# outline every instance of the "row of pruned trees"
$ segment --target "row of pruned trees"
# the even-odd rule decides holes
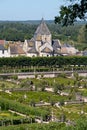
[[[87,58],[85,55],[84,57],[78,56],[74,56],[70,57],[72,56],[68,57],[70,56],[66,57],[61,56],[59,57],[32,57],[34,58],[26,57],[21,57],[7,58],[0,58],[0,67],[17,67],[21,68],[19,67],[30,66],[28,67],[34,66],[32,67],[36,66],[40,66],[38,67],[42,66],[49,67],[47,66],[52,67],[60,67],[66,65],[75,65],[73,66],[78,65],[78,66],[83,65],[87,65]]]

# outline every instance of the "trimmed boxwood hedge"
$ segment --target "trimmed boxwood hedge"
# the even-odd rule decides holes
[[[87,65],[87,57],[85,56],[65,56],[67,57],[61,56],[57,56],[59,57],[32,57],[34,58],[28,57],[16,57],[4,58],[0,58],[0,67],[6,66],[6,67],[10,66],[11,67],[17,67],[30,66],[28,67],[33,66],[55,66],[70,65],[79,65],[77,66],[83,65]]]

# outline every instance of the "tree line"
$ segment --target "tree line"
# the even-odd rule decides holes
[[[0,22],[0,39],[4,39],[8,41],[24,41],[24,39],[30,39],[33,35],[35,28],[36,30],[37,25],[30,24],[26,24],[19,22]]]
[[[19,22],[0,22],[0,39],[4,39],[8,41],[25,41],[23,40],[32,38],[36,29],[39,24],[35,23],[37,24],[33,23],[35,24],[31,24],[24,22],[25,23]],[[84,28],[81,27],[85,24],[77,24],[73,26],[66,27],[62,27],[61,25],[48,22],[47,23],[48,27],[52,34],[53,39],[57,39],[55,38],[62,40],[62,41],[66,40],[70,40],[69,39],[74,41],[78,41],[78,37],[80,29],[82,28],[82,32],[84,35]]]

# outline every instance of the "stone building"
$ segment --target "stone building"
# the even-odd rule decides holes
[[[60,40],[52,40],[52,36],[51,33],[48,28],[43,18],[42,19],[42,20],[40,24],[37,28],[32,39],[28,40],[25,40],[23,47],[23,48],[26,53],[26,55],[31,57],[36,56],[34,57],[38,56],[43,57],[59,55],[60,55],[60,51],[61,45],[59,41]]]

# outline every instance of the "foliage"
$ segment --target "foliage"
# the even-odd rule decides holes
[[[39,92],[37,91],[31,91],[27,92],[21,91],[23,92],[19,91],[14,91],[16,92],[12,92],[12,95],[7,94],[9,93],[1,92],[0,94],[2,98],[4,98],[15,101],[16,99],[18,103],[19,102],[22,103],[26,105],[26,104],[29,105],[30,104],[31,105],[36,103],[40,103],[40,101],[47,102],[53,102],[51,101],[57,102],[61,100],[64,100],[69,98],[64,96],[61,97],[60,95],[56,95],[53,93],[48,92],[44,91],[46,92],[42,91],[44,92],[40,91]],[[24,98],[24,95],[26,95],[26,98]]]
[[[6,126],[1,127],[0,130],[4,130],[2,129],[7,130],[23,130],[27,129],[32,130],[55,130],[53,129],[58,130],[86,130],[87,128],[87,119],[85,118],[81,118],[75,123],[71,122],[71,125],[69,126],[65,126],[65,124],[63,123],[56,123],[42,124],[44,123],[40,124],[35,124],[37,123],[30,124],[26,124],[15,126],[10,126],[4,127]],[[64,118],[65,120],[65,117]]]
[[[75,80],[78,81],[79,80],[79,76],[77,72],[75,72],[74,75]]]
[[[35,121],[36,120],[32,117],[28,117],[24,118],[20,116],[21,117],[6,117],[8,118],[4,117],[1,119],[0,120],[0,126],[14,125],[24,124],[27,123],[31,123],[31,119],[33,124]]]
[[[64,78],[66,77],[66,74],[64,73],[62,73],[57,76]]]
[[[83,25],[79,31],[78,40],[79,43],[87,43],[87,25],[84,26]],[[86,47],[87,47],[87,46],[86,45]]]
[[[30,67],[33,66],[33,67],[35,66],[44,67],[42,66],[49,67],[47,66],[51,67],[55,67],[58,66],[60,67],[66,65],[75,65],[73,66],[78,65],[78,66],[83,65],[87,65],[87,57],[83,56],[84,57],[80,56],[67,56],[69,57],[65,56],[67,57],[59,56],[61,57],[32,57],[34,58],[26,57],[15,57],[11,58],[13,57],[7,58],[0,58],[0,67],[6,66],[7,67],[21,67],[19,68],[28,66]]]
[[[87,118],[81,117],[83,118],[81,118],[76,122],[77,123],[72,126],[66,127],[66,129],[64,130],[86,130],[87,128]]]
[[[31,91],[32,89],[33,82],[28,79],[25,79],[27,80],[22,81],[20,85],[22,89],[23,88],[29,88]]]
[[[71,5],[65,6],[61,6],[60,12],[60,16],[56,16],[55,19],[55,23],[60,23],[64,26],[65,24],[66,26],[69,25],[73,24],[77,19],[77,18],[81,19],[85,19],[85,16],[87,12],[87,0],[79,0],[80,2],[79,4],[78,2],[76,3],[71,4],[73,3],[69,4]],[[70,0],[73,1],[75,0]]]
[[[28,130],[26,129],[33,130],[55,130],[53,129],[57,130],[60,129],[58,130],[62,130],[63,126],[65,129],[65,124],[63,123],[53,123],[45,124],[41,123],[41,124],[34,123],[32,124],[26,124],[15,126],[13,126],[1,127],[0,130],[4,130],[2,129],[7,130]]]
[[[30,39],[32,38],[37,27],[40,22],[40,20],[38,24],[31,22],[34,24],[30,24],[25,22],[21,23],[23,22],[0,22],[0,39],[4,39],[8,41],[24,41],[26,39]],[[83,24],[75,24],[75,26],[63,27],[62,27],[59,25],[53,23],[53,20],[52,23],[48,22],[47,24],[50,31],[51,31],[52,37],[54,39],[60,39],[61,41],[62,43],[62,41],[67,42],[67,41],[71,44],[76,43],[74,42],[78,40],[78,33]]]
[[[58,91],[64,90],[62,89],[64,88],[63,84],[55,83],[53,89],[54,87],[54,93],[56,93],[57,95]]]
[[[20,22],[6,22],[8,23],[4,22],[1,22],[0,25],[0,39],[4,39],[8,41],[24,41],[24,39],[29,39],[33,36],[32,33],[33,35],[35,30],[37,26],[38,25],[28,24],[24,24]]]
[[[42,114],[43,118],[43,119],[47,119],[46,118],[49,114],[49,112],[45,110],[41,110],[40,108],[34,109],[36,108],[30,107],[28,106],[20,103],[16,101],[17,102],[13,102],[13,100],[10,100],[0,97],[0,105],[2,110],[9,110],[10,109],[14,111],[19,112],[23,114],[28,115],[41,116]]]

